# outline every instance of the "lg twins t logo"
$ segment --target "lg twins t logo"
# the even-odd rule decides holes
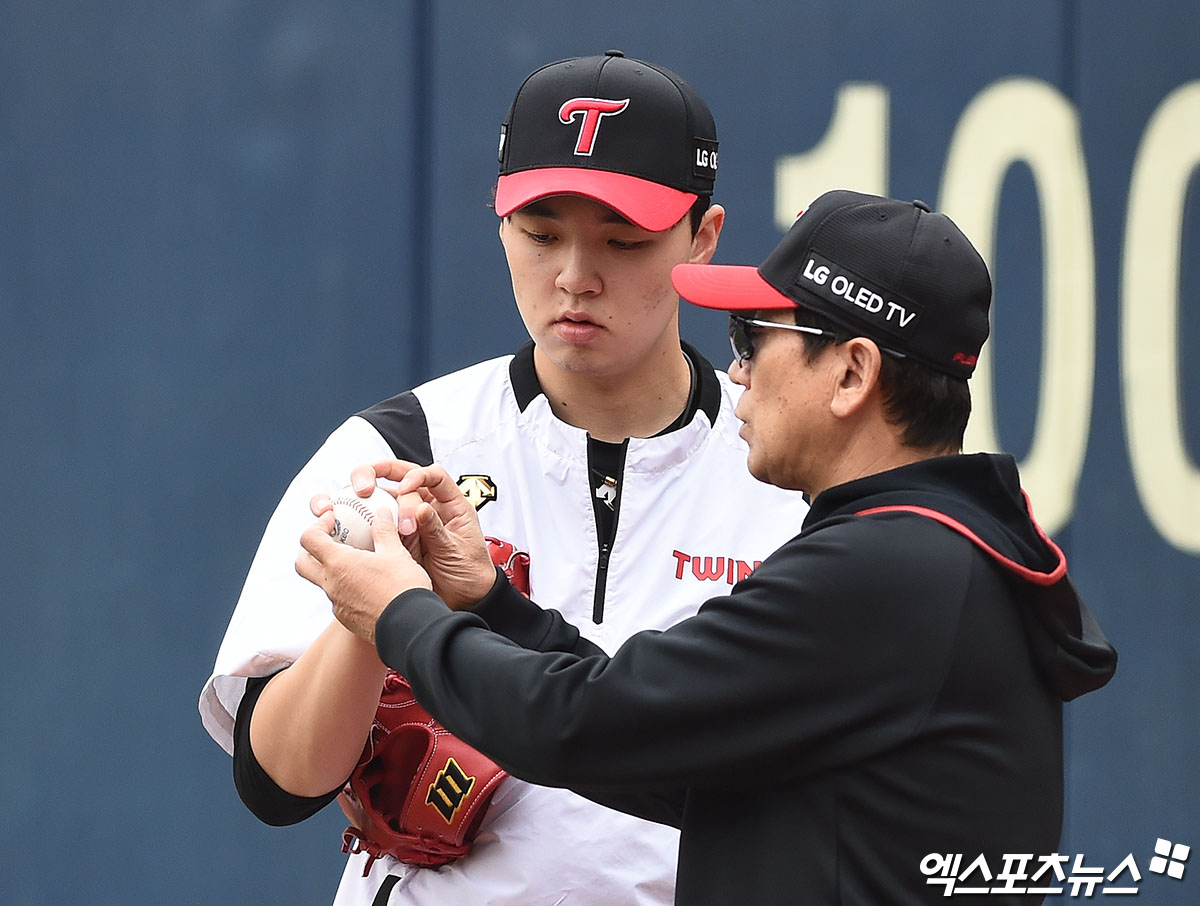
[[[574,154],[581,156],[592,156],[602,117],[616,115],[625,110],[629,104],[629,99],[613,100],[581,97],[568,100],[560,108],[558,115],[563,125],[568,124],[580,116],[582,120]]]

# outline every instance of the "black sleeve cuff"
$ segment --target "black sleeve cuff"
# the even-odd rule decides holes
[[[566,621],[558,611],[543,608],[528,598],[509,582],[501,570],[499,577],[490,592],[473,607],[471,612],[482,618],[491,630],[529,650],[569,652],[585,656],[600,652],[599,648],[582,639],[578,629]]]
[[[233,771],[235,786],[242,801],[251,812],[264,823],[273,826],[284,826],[296,824],[310,817],[336,798],[342,787],[322,796],[310,798],[295,796],[280,788],[258,762],[251,745],[249,731],[252,713],[262,692],[271,676],[248,678],[246,689],[237,711],[234,732]]]
[[[406,663],[409,643],[419,632],[438,620],[453,615],[456,619],[469,618],[476,625],[489,629],[528,650],[570,652],[583,656],[602,652],[597,646],[582,639],[578,629],[565,621],[557,611],[544,610],[514,587],[497,567],[497,579],[488,594],[469,610],[452,613],[442,599],[432,591],[422,588],[410,589],[397,596],[380,615],[375,626],[376,650],[384,664],[407,677],[410,672]]]
[[[413,588],[403,592],[393,599],[377,620],[375,628],[375,641],[377,653],[384,664],[402,674],[407,675],[405,660],[408,644],[415,634],[430,623],[451,613],[446,604],[436,593],[424,588]]]
[[[550,627],[551,619],[547,612],[530,600],[509,581],[503,571],[498,568],[498,579],[489,592],[470,611],[482,618],[492,630],[527,648],[539,649]]]
[[[503,606],[504,601],[510,599],[512,595],[524,596],[511,585],[503,569],[495,566],[496,579],[488,593],[470,608],[471,612],[478,614],[487,620],[487,612]]]

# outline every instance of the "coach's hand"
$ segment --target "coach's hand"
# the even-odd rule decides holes
[[[375,643],[375,625],[381,613],[396,596],[409,588],[432,588],[429,577],[404,546],[388,512],[377,513],[371,527],[375,551],[361,550],[335,540],[330,534],[334,526],[333,513],[327,512],[300,536],[301,549],[296,562],[296,570],[304,578],[322,588],[332,603],[335,616],[350,631],[371,644]]]
[[[358,468],[352,472],[352,484],[367,494],[379,478],[397,482],[394,492],[397,496],[416,491],[428,505],[419,506],[409,522],[403,509],[400,514],[400,532],[404,536],[416,531],[420,546],[409,544],[409,548],[431,578],[433,590],[453,609],[465,609],[475,604],[491,590],[497,576],[474,506],[469,502],[444,468],[438,465],[422,466],[398,460],[389,460]]]

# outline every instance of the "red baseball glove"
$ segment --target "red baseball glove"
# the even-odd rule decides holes
[[[440,866],[468,854],[490,799],[507,773],[481,753],[455,737],[418,704],[407,681],[398,673],[388,672],[372,731],[361,759],[337,801],[351,823],[343,835],[343,852],[370,854],[363,871],[365,877],[375,859],[387,854],[407,863],[424,867]]]
[[[338,800],[350,823],[343,835],[343,852],[369,854],[363,873],[366,877],[374,861],[385,853],[414,866],[437,867],[467,855],[491,798],[507,773],[491,760],[450,733],[418,704],[406,679],[391,670],[386,677],[375,721],[361,758]],[[491,558],[523,594],[529,595],[529,556],[504,540],[487,537]]]

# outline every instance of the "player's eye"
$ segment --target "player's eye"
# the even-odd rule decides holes
[[[544,233],[540,233],[529,230],[524,230],[525,234],[536,244],[548,244],[553,238],[550,234]]]
[[[630,240],[612,239],[608,242],[612,247],[621,250],[632,250],[646,247],[649,243],[643,240]]]

